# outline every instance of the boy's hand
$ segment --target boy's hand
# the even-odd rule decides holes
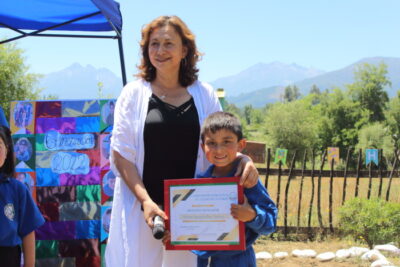
[[[248,197],[244,196],[244,202],[242,205],[238,204],[239,205],[233,204],[231,204],[231,215],[236,219],[243,222],[247,222],[253,220],[256,216],[257,215],[255,211],[248,202],[247,198]]]

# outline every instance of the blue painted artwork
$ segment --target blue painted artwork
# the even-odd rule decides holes
[[[56,131],[49,131],[45,134],[44,141],[44,145],[46,149],[51,151],[64,150],[72,150],[93,149],[95,146],[95,135],[90,133],[80,134],[61,134]]]
[[[61,174],[67,173],[75,175],[82,174],[88,174],[90,170],[90,160],[88,155],[82,153],[74,152],[57,152],[52,156],[51,161],[51,169],[54,173]]]
[[[101,239],[99,240],[104,241],[107,237],[108,239],[109,231],[111,216],[111,211],[112,211],[111,207],[103,206],[101,210]]]

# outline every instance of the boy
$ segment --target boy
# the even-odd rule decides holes
[[[260,234],[268,234],[274,232],[276,227],[277,208],[269,196],[265,188],[260,182],[251,188],[244,188],[245,199],[244,204],[240,205],[231,204],[231,214],[235,219],[245,222],[246,251],[192,251],[198,256],[197,263],[198,267],[208,266],[209,262],[211,267],[218,267],[227,266],[231,267],[238,266],[245,267],[256,266],[255,254],[252,245]],[[212,164],[206,172],[197,176],[200,178],[217,177],[232,177],[236,170],[238,161],[236,161],[237,153],[244,149],[246,142],[243,138],[241,125],[239,120],[232,114],[225,112],[215,112],[208,117],[204,122],[201,131],[202,147],[208,160]]]

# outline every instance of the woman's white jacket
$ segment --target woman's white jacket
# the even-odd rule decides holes
[[[116,169],[111,155],[111,168],[117,177],[114,192],[110,230],[106,251],[106,267],[140,266],[140,257],[151,257],[151,252],[145,253],[148,255],[141,255],[139,246],[147,240],[140,240],[140,235],[138,229],[139,220],[144,220],[141,210],[141,205],[134,195],[126,185]],[[145,120],[147,115],[149,99],[152,93],[150,83],[140,79],[127,84],[123,89],[119,97],[115,108],[114,123],[111,140],[111,149],[117,151],[125,158],[133,163],[137,168],[138,172],[141,178],[143,172],[144,150],[143,133]],[[201,82],[197,81],[187,88],[189,93],[193,98],[198,114],[200,126],[209,114],[221,110],[221,106],[217,97],[211,86]],[[196,173],[205,171],[209,164],[202,151],[199,139],[199,144],[196,167]]]

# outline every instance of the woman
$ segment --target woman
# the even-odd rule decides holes
[[[152,219],[156,215],[166,218],[165,214],[159,206],[163,204],[163,182],[165,178],[171,179],[195,177],[195,173],[205,170],[208,164],[199,146],[200,123],[210,114],[221,109],[219,102],[210,86],[198,81],[196,64],[200,55],[196,48],[194,36],[184,23],[176,16],[161,16],[148,24],[142,30],[141,48],[142,52],[139,79],[125,86],[117,102],[115,109],[114,126],[111,141],[111,167],[117,177],[112,210],[110,232],[106,253],[106,267],[137,266],[155,267],[162,266],[196,266],[196,257],[188,251],[164,251],[161,241],[154,239],[151,233]],[[257,184],[258,174],[251,161],[244,157],[245,170],[241,178],[247,188]]]

